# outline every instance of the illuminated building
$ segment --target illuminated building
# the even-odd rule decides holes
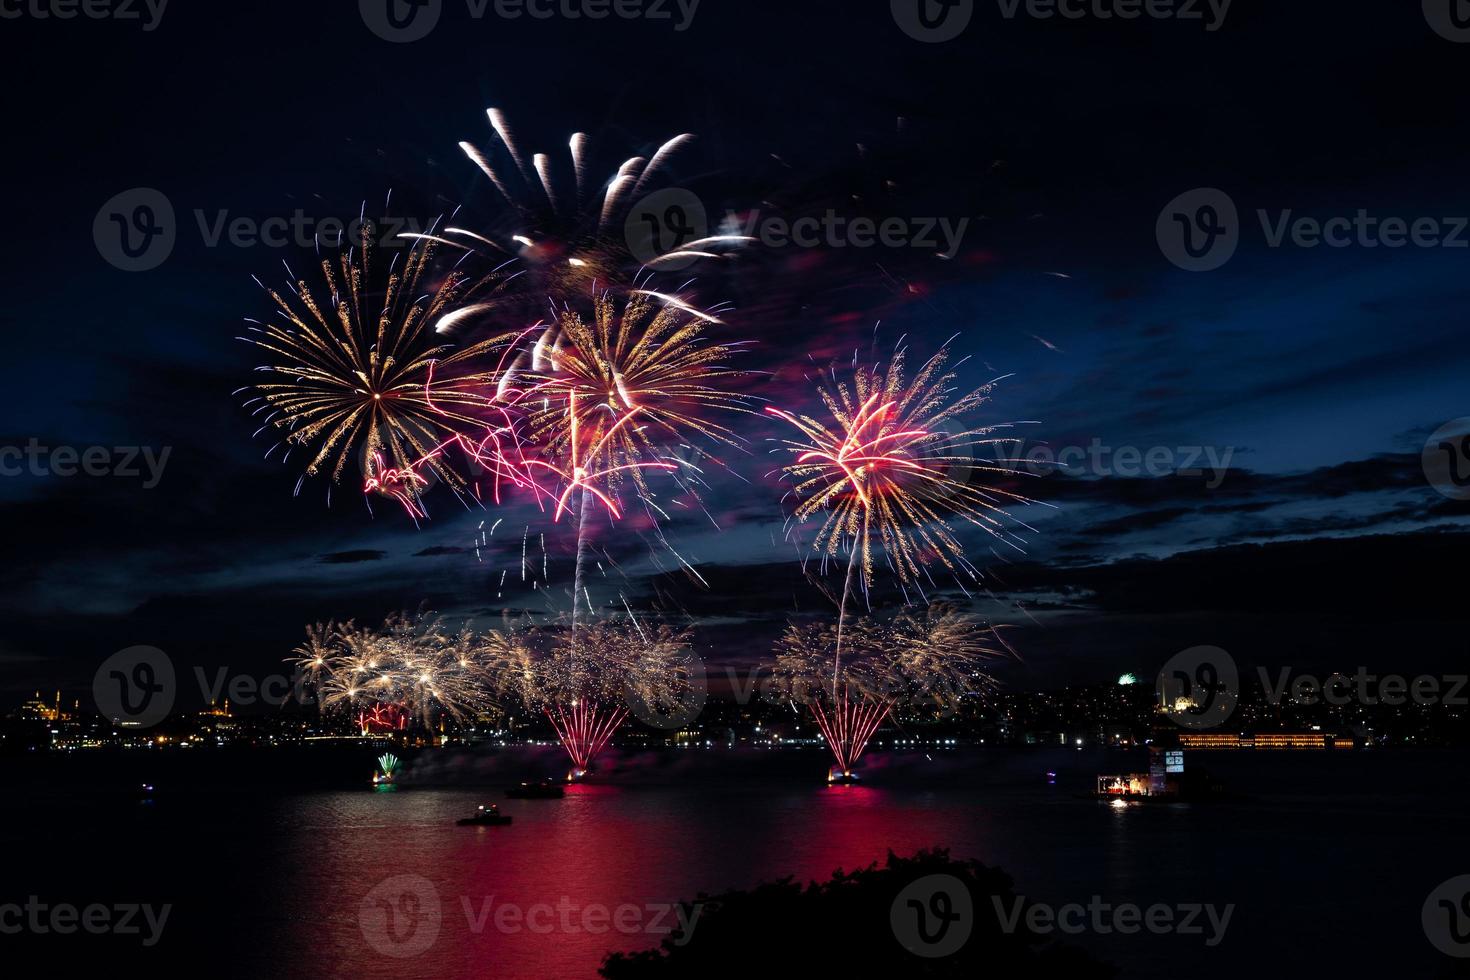
[[[1180,746],[1196,750],[1227,750],[1248,749],[1271,750],[1302,750],[1353,749],[1357,741],[1351,736],[1335,735],[1317,731],[1299,732],[1266,732],[1251,734],[1206,732],[1182,732],[1177,735]]]
[[[222,706],[218,706],[213,702],[211,702],[209,708],[199,713],[201,718],[227,718],[231,717],[230,707],[228,699],[225,699]]]
[[[33,699],[22,704],[18,712],[20,716],[53,723],[62,718],[61,707],[61,697],[59,689],[55,695],[54,705],[49,706],[43,701],[39,690],[35,694]]]

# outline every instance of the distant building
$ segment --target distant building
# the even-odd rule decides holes
[[[1352,749],[1358,744],[1354,736],[1333,734],[1317,731],[1289,732],[1258,732],[1253,734],[1208,732],[1179,732],[1177,738],[1182,747],[1197,750],[1237,750],[1246,749],[1269,750],[1307,750]]]

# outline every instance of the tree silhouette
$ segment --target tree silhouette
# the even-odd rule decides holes
[[[801,886],[791,878],[686,902],[684,921],[693,922],[688,938],[677,931],[664,939],[658,949],[608,954],[599,973],[608,980],[812,975],[932,977],[1023,976],[1030,978],[1110,978],[1117,972],[1079,949],[1029,930],[1023,913],[1008,932],[1003,923],[1011,920],[1017,899],[1009,875],[975,861],[955,861],[942,848],[905,858],[889,853],[884,867],[872,866],[849,873],[837,871],[829,881]],[[968,892],[968,937],[959,948],[945,956],[919,955],[934,952],[911,931],[897,926],[906,915],[918,917],[927,884],[915,884],[938,874],[960,880]],[[901,930],[918,952],[905,948]],[[946,914],[960,905],[936,907]],[[953,928],[964,929],[966,923],[956,920]],[[912,885],[918,892],[900,896]]]

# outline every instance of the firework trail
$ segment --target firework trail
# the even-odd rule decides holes
[[[840,380],[834,370],[819,388],[827,419],[767,407],[767,412],[796,428],[800,438],[781,440],[777,451],[788,457],[781,472],[793,482],[795,522],[821,521],[812,545],[824,565],[848,548],[847,564],[835,627],[803,630],[792,627],[782,641],[777,672],[789,677],[815,678],[830,654],[830,686],[793,698],[809,705],[842,773],[847,775],[895,703],[894,687],[905,679],[944,686],[955,666],[966,667],[989,648],[970,638],[973,627],[953,612],[932,610],[922,621],[906,614],[885,628],[864,617],[849,626],[849,604],[857,584],[867,596],[873,583],[876,551],[881,550],[906,596],[911,587],[923,596],[931,565],[938,563],[948,570],[967,596],[964,578],[978,583],[981,573],[967,560],[955,523],[967,522],[1019,552],[1022,542],[1011,525],[1031,530],[1006,508],[1035,501],[984,481],[1017,473],[1007,450],[1016,440],[995,435],[1009,426],[976,427],[965,419],[988,401],[997,381],[967,392],[957,385],[946,344],[909,379],[902,344],[887,365],[855,365],[850,380]]]
[[[988,401],[997,381],[965,393],[957,387],[955,374],[945,368],[950,353],[946,343],[911,379],[905,378],[905,350],[900,347],[887,365],[857,366],[850,382],[833,379],[818,389],[830,421],[772,408],[765,410],[795,427],[801,438],[780,440],[780,450],[792,459],[781,470],[793,483],[795,521],[805,522],[824,515],[812,545],[825,564],[846,546],[850,553],[839,610],[835,667],[840,670],[844,622],[855,579],[867,594],[873,582],[875,544],[880,547],[904,590],[911,586],[921,592],[931,562],[942,563],[964,590],[963,578],[980,579],[950,521],[956,519],[972,524],[1010,547],[1021,550],[1021,539],[1009,528],[1012,523],[1031,530],[1005,509],[1007,505],[1036,503],[1029,498],[982,482],[993,475],[1010,476],[1018,472],[1004,453],[1017,440],[993,435],[1010,425],[972,427],[964,418]]]
[[[568,305],[535,341],[522,371],[505,383],[524,385],[527,437],[542,453],[528,465],[559,483],[554,519],[559,521],[578,492],[578,559],[573,602],[579,607],[586,597],[582,586],[592,509],[600,505],[615,520],[623,515],[622,492],[626,487],[650,515],[662,514],[646,479],[650,472],[672,473],[677,481],[691,464],[674,451],[695,439],[738,448],[741,438],[717,416],[751,411],[751,398],[722,385],[749,375],[730,366],[742,345],[709,341],[706,321],[678,306],[637,290],[623,299],[606,290],[597,297],[590,319]]]

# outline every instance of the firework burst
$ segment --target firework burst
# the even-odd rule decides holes
[[[264,416],[261,430],[275,429],[282,437],[266,454],[281,446],[306,450],[305,475],[327,474],[335,484],[356,454],[371,487],[400,498],[417,498],[430,473],[457,487],[463,483],[434,451],[456,424],[479,426],[482,390],[492,380],[483,363],[493,347],[489,342],[456,349],[437,340],[433,325],[451,311],[499,296],[509,278],[497,272],[476,279],[454,271],[434,284],[433,242],[421,241],[387,259],[380,257],[373,243],[377,231],[365,220],[359,245],[321,263],[323,289],[315,290],[302,278],[293,282],[290,298],[267,288],[279,316],[266,324],[254,320],[245,339],[270,354],[270,362],[256,369],[270,377],[249,389],[255,414]]]
[[[518,631],[493,632],[482,639],[482,661],[495,677],[498,693],[519,698],[528,710],[542,712],[549,721],[577,771],[585,771],[628,717],[630,703],[653,704],[674,703],[689,689],[693,659],[689,633],[666,624],[644,625],[630,618]]]
[[[753,240],[743,235],[715,235],[681,243],[670,251],[638,259],[631,251],[626,230],[630,210],[660,185],[666,166],[695,138],[691,133],[672,137],[648,157],[636,156],[624,160],[607,179],[599,183],[590,175],[591,138],[583,132],[570,136],[565,164],[544,153],[525,155],[503,111],[493,107],[487,110],[493,140],[481,145],[461,141],[460,148],[491,182],[509,212],[499,229],[477,232],[461,227],[447,227],[435,240],[504,261],[519,260],[545,293],[584,294],[597,283],[637,280],[641,270],[657,271],[662,267],[698,259],[719,259],[721,251]],[[480,310],[468,307],[462,316],[471,317]]]
[[[468,630],[448,632],[438,620],[427,616],[394,615],[378,628],[358,627],[354,622],[308,627],[307,643],[297,649],[296,665],[311,673],[322,712],[346,711],[368,721],[403,729],[402,719],[412,717],[431,729],[436,715],[461,721],[492,706],[490,673],[475,634]]]
[[[562,308],[556,321],[537,336],[526,356],[527,370],[502,380],[501,391],[520,385],[514,397],[526,410],[528,438],[542,450],[534,465],[556,476],[562,484],[555,515],[559,520],[576,488],[588,492],[615,517],[620,516],[616,489],[627,481],[645,501],[650,495],[644,478],[649,470],[677,471],[680,465],[670,461],[670,449],[699,436],[732,447],[741,443],[734,430],[710,417],[725,412],[749,412],[750,398],[719,385],[746,374],[729,366],[740,345],[712,342],[705,336],[706,319],[686,308],[638,291],[621,300],[607,290],[597,296],[590,321],[572,307]]]
[[[791,459],[782,470],[794,483],[795,519],[803,523],[823,515],[813,546],[825,561],[850,548],[848,592],[855,565],[865,591],[872,586],[876,543],[903,586],[917,585],[931,563],[938,561],[961,582],[981,577],[968,560],[953,521],[971,524],[1018,551],[1021,543],[1010,525],[1031,529],[1006,510],[1007,505],[1036,503],[1031,499],[985,483],[986,478],[1016,474],[1005,449],[1016,441],[994,435],[1009,426],[971,427],[965,418],[989,400],[996,381],[966,393],[957,387],[955,373],[946,370],[949,353],[947,344],[910,379],[905,377],[905,352],[901,347],[887,365],[857,367],[850,382],[834,380],[819,391],[831,421],[772,408],[766,411],[796,427],[801,438],[781,440],[781,447]]]
[[[949,607],[927,607],[920,615],[908,611],[886,624],[864,617],[847,624],[842,639],[847,655],[833,667],[839,636],[838,624],[790,625],[777,644],[775,696],[809,707],[842,773],[848,776],[878,728],[900,704],[945,713],[954,712],[964,698],[992,685],[982,665],[1010,652],[994,630]]]

